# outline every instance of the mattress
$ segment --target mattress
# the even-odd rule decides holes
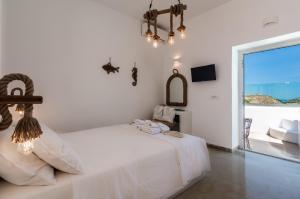
[[[142,199],[168,198],[189,184],[192,180],[204,175],[210,169],[210,165],[208,153],[205,141],[200,138],[187,135],[182,139],[160,134],[158,135],[150,135],[142,132],[130,125],[113,126],[62,134],[62,138],[71,145],[81,158],[84,164],[85,173],[78,175],[73,175],[60,172],[56,172],[57,183],[52,186],[16,186],[0,180],[0,199],[98,199],[115,198],[130,199]]]

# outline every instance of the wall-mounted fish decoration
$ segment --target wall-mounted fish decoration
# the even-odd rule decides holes
[[[110,74],[112,71],[112,73],[119,72],[119,68],[121,67],[116,67],[112,66],[111,62],[111,58],[109,58],[109,63],[106,64],[101,67],[108,73],[106,74]]]
[[[134,66],[132,70],[132,77],[134,81],[133,83],[132,81],[132,85],[135,86],[137,85],[137,78],[138,70],[136,66],[136,63],[134,63]]]

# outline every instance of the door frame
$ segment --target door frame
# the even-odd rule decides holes
[[[244,97],[244,55],[251,53],[258,52],[291,46],[300,44],[300,32],[296,32],[290,34],[263,40],[240,45],[232,47],[232,149],[237,148],[245,150],[244,127],[244,119],[245,115],[244,114],[245,110]]]

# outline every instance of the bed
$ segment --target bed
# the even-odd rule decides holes
[[[191,182],[204,176],[210,169],[209,157],[205,141],[197,137],[186,135],[182,139],[160,134],[156,135],[152,135],[144,133],[132,126],[127,124],[80,131],[60,135],[68,142],[76,151],[84,164],[85,173],[78,175],[73,175],[60,172],[56,172],[57,184],[50,186],[16,186],[0,180],[0,199],[97,199],[116,198],[141,199],[168,198],[188,186]]]

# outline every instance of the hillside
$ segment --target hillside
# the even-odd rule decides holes
[[[289,104],[300,104],[300,97],[298,98],[292,99],[287,102]]]
[[[271,104],[281,104],[283,103],[278,100],[270,96],[260,95],[248,95],[250,96],[245,96],[245,103],[248,104],[266,104],[270,105]]]

